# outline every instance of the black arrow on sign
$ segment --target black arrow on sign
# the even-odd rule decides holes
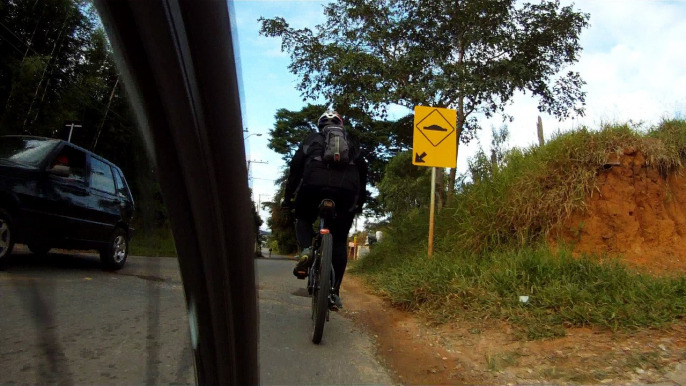
[[[415,153],[415,162],[418,163],[425,163],[424,159],[423,158],[427,155],[426,152],[424,152],[420,155],[417,153]]]

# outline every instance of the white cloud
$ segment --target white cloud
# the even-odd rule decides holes
[[[686,3],[647,1],[576,1],[576,8],[590,13],[591,27],[582,34],[581,44],[584,50],[573,70],[578,71],[586,82],[587,104],[585,117],[559,122],[553,117],[541,113],[545,131],[548,136],[558,129],[569,130],[581,124],[596,128],[603,122],[643,121],[649,124],[657,123],[661,119],[686,111],[686,25]],[[508,125],[512,135],[511,146],[523,146],[537,142],[535,123],[538,115],[537,102],[528,95],[516,95],[514,104],[506,110],[516,120]],[[475,143],[461,148],[458,169],[465,171],[467,158],[477,150]],[[487,145],[490,141],[490,125],[499,126],[502,122],[499,116],[489,120],[482,120],[486,129],[481,135],[481,142]]]

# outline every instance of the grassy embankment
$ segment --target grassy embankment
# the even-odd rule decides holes
[[[130,255],[135,256],[168,257],[175,257],[177,256],[173,237],[171,231],[168,227],[161,227],[157,229],[141,230],[136,230],[131,240],[130,251]]]
[[[625,125],[608,125],[597,131],[585,129],[557,135],[543,147],[510,150],[501,166],[481,165],[492,171],[461,188],[437,217],[436,253],[433,259],[426,259],[427,213],[418,211],[394,220],[383,241],[354,268],[395,305],[405,309],[420,312],[439,322],[464,319],[494,318],[510,321],[526,338],[535,339],[563,335],[568,326],[599,326],[615,329],[664,326],[686,316],[686,280],[685,276],[653,277],[636,271],[622,264],[620,260],[591,256],[575,257],[566,249],[551,253],[545,242],[547,233],[569,213],[585,209],[585,197],[594,188],[597,174],[606,162],[609,154],[631,148],[641,151],[650,162],[650,166],[666,172],[681,166],[686,159],[686,120],[670,120],[647,130],[641,130]],[[519,295],[530,296],[528,304],[519,302]]]

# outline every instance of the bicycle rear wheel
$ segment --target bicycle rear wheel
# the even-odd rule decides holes
[[[321,255],[317,277],[317,284],[314,289],[313,296],[313,327],[312,342],[316,344],[320,343],[323,335],[324,325],[326,321],[326,317],[329,310],[329,297],[331,288],[332,258],[332,235],[328,234],[324,234],[322,238]]]

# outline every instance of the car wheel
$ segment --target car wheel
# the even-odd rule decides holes
[[[48,246],[41,245],[37,245],[33,244],[35,245],[28,245],[28,249],[35,255],[40,256],[46,256],[49,252],[51,248]]]
[[[122,228],[116,228],[111,238],[107,247],[100,252],[101,262],[105,270],[118,270],[123,267],[128,256],[129,248],[127,234]]]
[[[10,255],[13,249],[15,237],[14,223],[9,213],[2,209],[0,209],[0,264],[6,261]]]

